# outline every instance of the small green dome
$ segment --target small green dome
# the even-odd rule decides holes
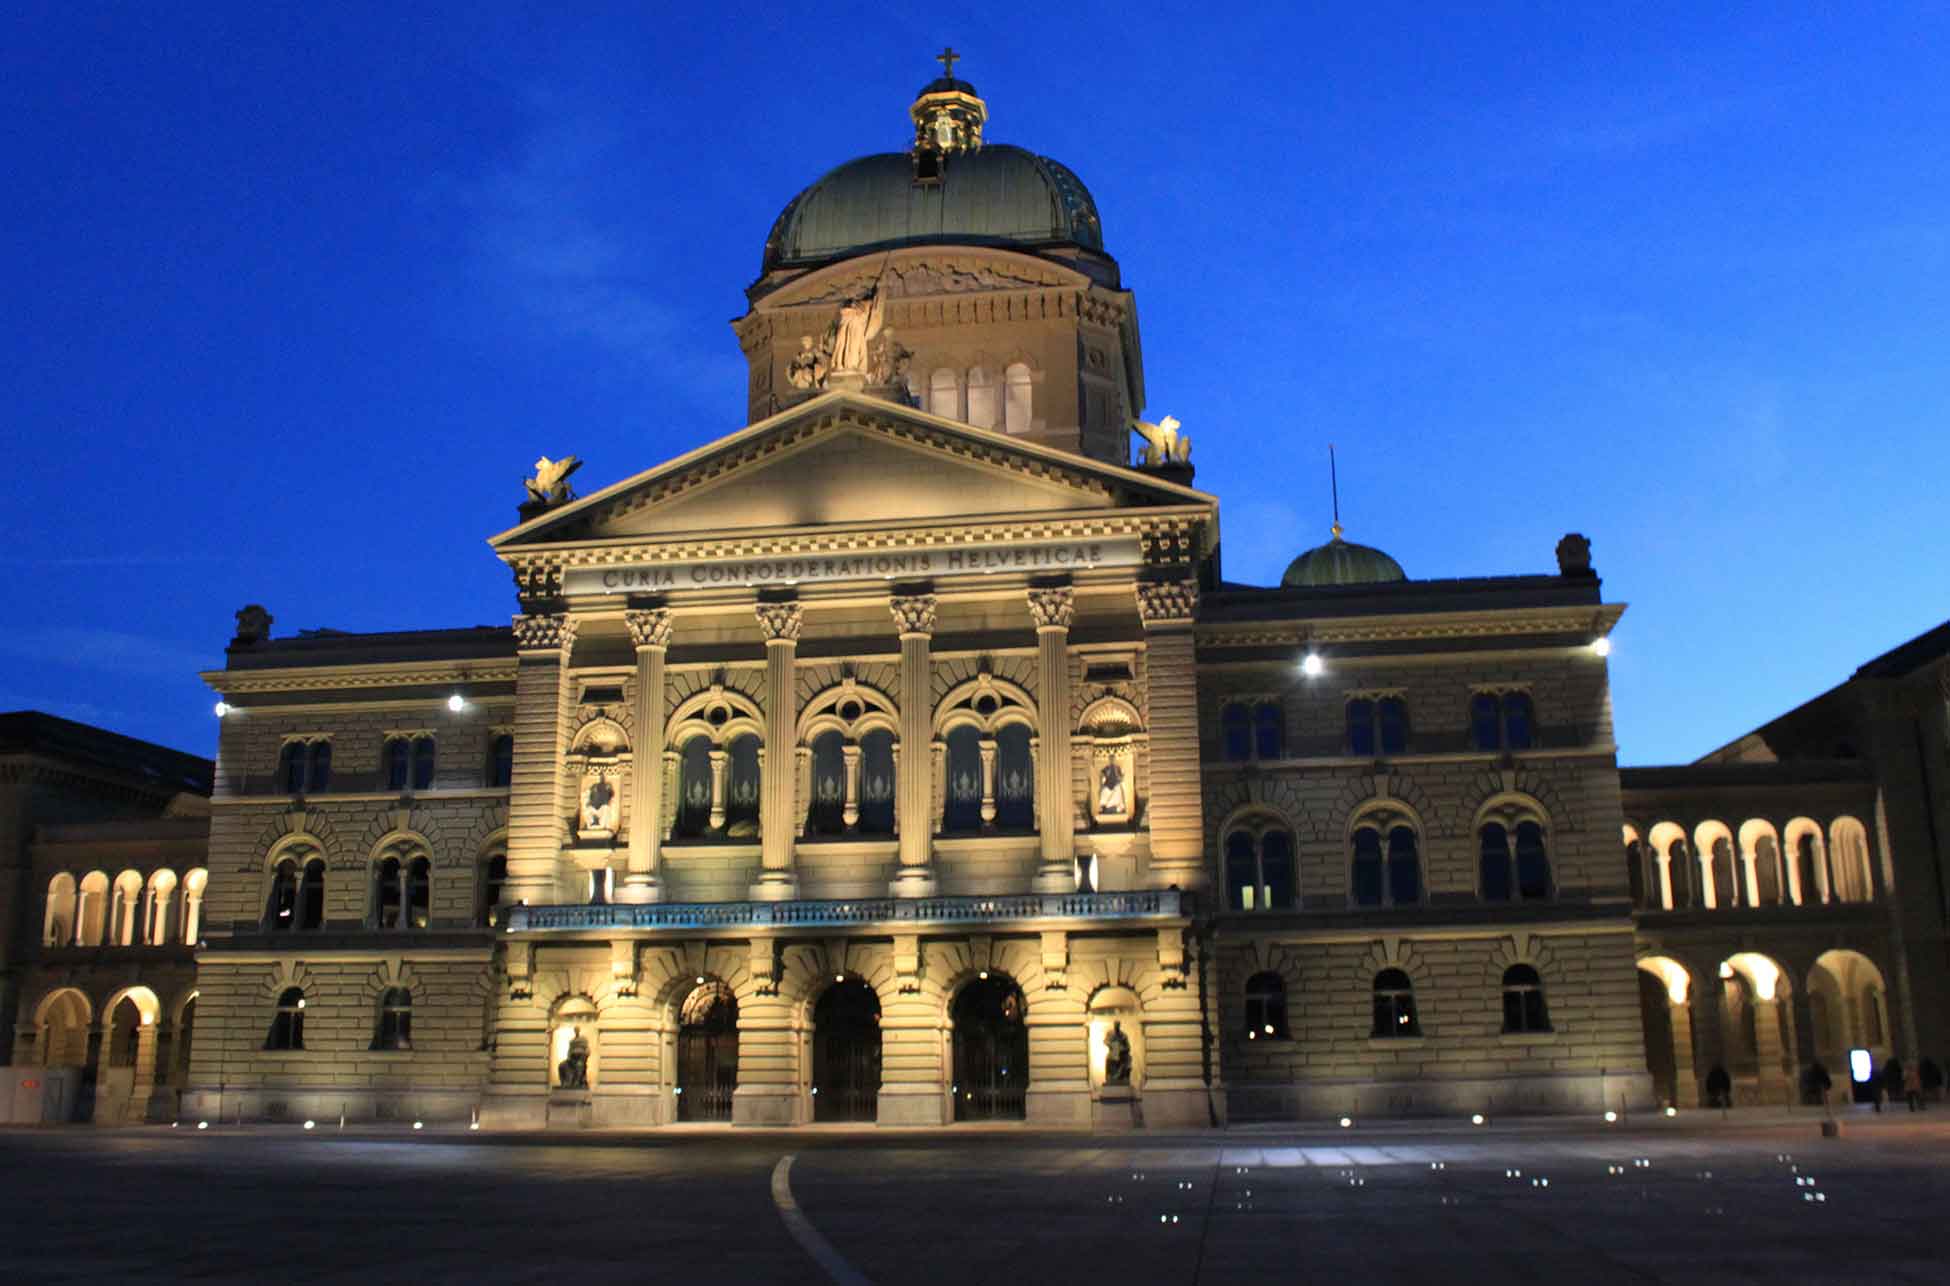
[[[1323,587],[1402,582],[1407,579],[1400,565],[1391,557],[1378,549],[1345,541],[1336,526],[1332,540],[1327,543],[1305,552],[1292,561],[1282,578],[1282,587]]]
[[[1073,172],[1059,162],[1007,144],[989,144],[945,157],[939,183],[916,183],[913,157],[908,152],[864,156],[836,168],[797,195],[777,218],[764,248],[762,273],[779,267],[820,264],[875,250],[911,245],[951,243],[1008,245],[1031,249],[1066,245],[1102,253],[1102,230],[1093,198]]]

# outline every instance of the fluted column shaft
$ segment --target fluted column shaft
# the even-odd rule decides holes
[[[663,821],[663,710],[665,695],[665,661],[672,630],[672,617],[668,608],[627,612],[626,621],[636,645],[637,676],[633,715],[635,742],[632,759],[631,815],[626,875],[616,900],[630,904],[658,901],[662,893],[659,874]]]
[[[1034,885],[1040,892],[1065,892],[1074,888],[1074,819],[1073,780],[1069,738],[1070,706],[1067,641],[1074,611],[1074,593],[1069,587],[1030,589],[1028,593],[1029,608],[1036,622],[1038,646],[1038,720],[1040,727],[1035,783],[1041,858]]]
[[[901,661],[899,685],[900,735],[896,776],[896,801],[899,866],[890,890],[894,896],[928,897],[938,890],[931,862],[934,827],[932,823],[933,766],[930,668],[931,637],[935,623],[937,600],[932,594],[894,597],[889,604],[899,633]]]
[[[797,882],[793,867],[795,834],[792,819],[795,757],[792,752],[796,718],[795,654],[803,620],[802,607],[796,603],[758,603],[756,613],[765,641],[767,666],[765,692],[766,755],[761,788],[761,868],[758,882],[750,892],[754,899],[785,900],[797,897]]]

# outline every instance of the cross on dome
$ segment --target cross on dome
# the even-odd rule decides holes
[[[935,56],[935,60],[944,63],[944,77],[952,78],[953,72],[953,64],[962,57],[949,46],[944,46],[942,53]]]

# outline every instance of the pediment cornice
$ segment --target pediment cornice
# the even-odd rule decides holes
[[[1595,607],[1527,608],[1472,612],[1436,612],[1273,622],[1200,624],[1196,639],[1201,648],[1214,648],[1352,644],[1579,635],[1595,637],[1608,634],[1625,610],[1624,604],[1605,604]]]

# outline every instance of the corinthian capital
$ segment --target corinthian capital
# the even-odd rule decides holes
[[[890,608],[899,633],[903,636],[918,635],[931,635],[935,627],[938,599],[934,594],[908,596],[895,596],[890,599]]]
[[[533,614],[516,616],[512,619],[517,651],[568,650],[573,646],[577,627],[574,619],[562,614]]]
[[[1027,591],[1028,604],[1038,628],[1070,628],[1073,619],[1074,594],[1070,586],[1049,588],[1033,588]]]
[[[668,648],[671,639],[673,618],[670,610],[666,608],[627,611],[625,615],[625,623],[637,648],[649,647]]]
[[[803,620],[803,608],[799,603],[758,603],[755,610],[762,634],[767,642],[784,640],[795,642],[799,639]]]
[[[1187,579],[1178,581],[1139,583],[1136,587],[1141,622],[1147,627],[1171,623],[1189,622],[1193,621],[1198,599],[1198,589],[1195,581]]]

